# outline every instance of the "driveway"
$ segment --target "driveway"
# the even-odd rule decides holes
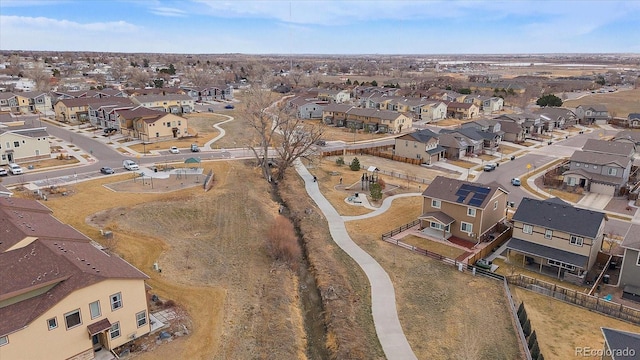
[[[577,204],[578,206],[586,208],[594,209],[603,210],[612,199],[612,196],[608,195],[601,194],[595,193],[587,193]]]

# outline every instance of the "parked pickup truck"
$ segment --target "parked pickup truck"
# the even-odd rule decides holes
[[[488,270],[491,270],[492,264],[492,262],[488,260],[484,259],[478,259],[480,260],[476,261],[476,267]]]

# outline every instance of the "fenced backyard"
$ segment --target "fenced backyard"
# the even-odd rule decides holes
[[[574,290],[566,288],[520,274],[519,275],[507,276],[506,278],[509,283],[559,300],[585,308],[589,310],[640,326],[640,311],[626,306],[591,295]]]

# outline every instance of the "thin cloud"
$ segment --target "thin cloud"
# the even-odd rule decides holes
[[[151,13],[159,16],[174,17],[186,17],[187,13],[181,9],[164,7],[155,7],[157,8],[152,8],[150,11]]]
[[[70,30],[100,32],[106,31],[113,32],[129,32],[138,30],[138,27],[130,23],[123,21],[104,22],[82,23],[66,20],[53,19],[44,17],[7,16],[1,15],[0,22],[3,28],[7,28],[18,27],[22,29],[31,27],[38,28],[56,30],[63,30],[68,31]]]

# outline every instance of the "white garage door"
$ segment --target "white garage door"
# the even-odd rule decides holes
[[[590,192],[595,193],[597,193],[611,196],[615,196],[615,187],[616,186],[604,184],[591,182]]]

